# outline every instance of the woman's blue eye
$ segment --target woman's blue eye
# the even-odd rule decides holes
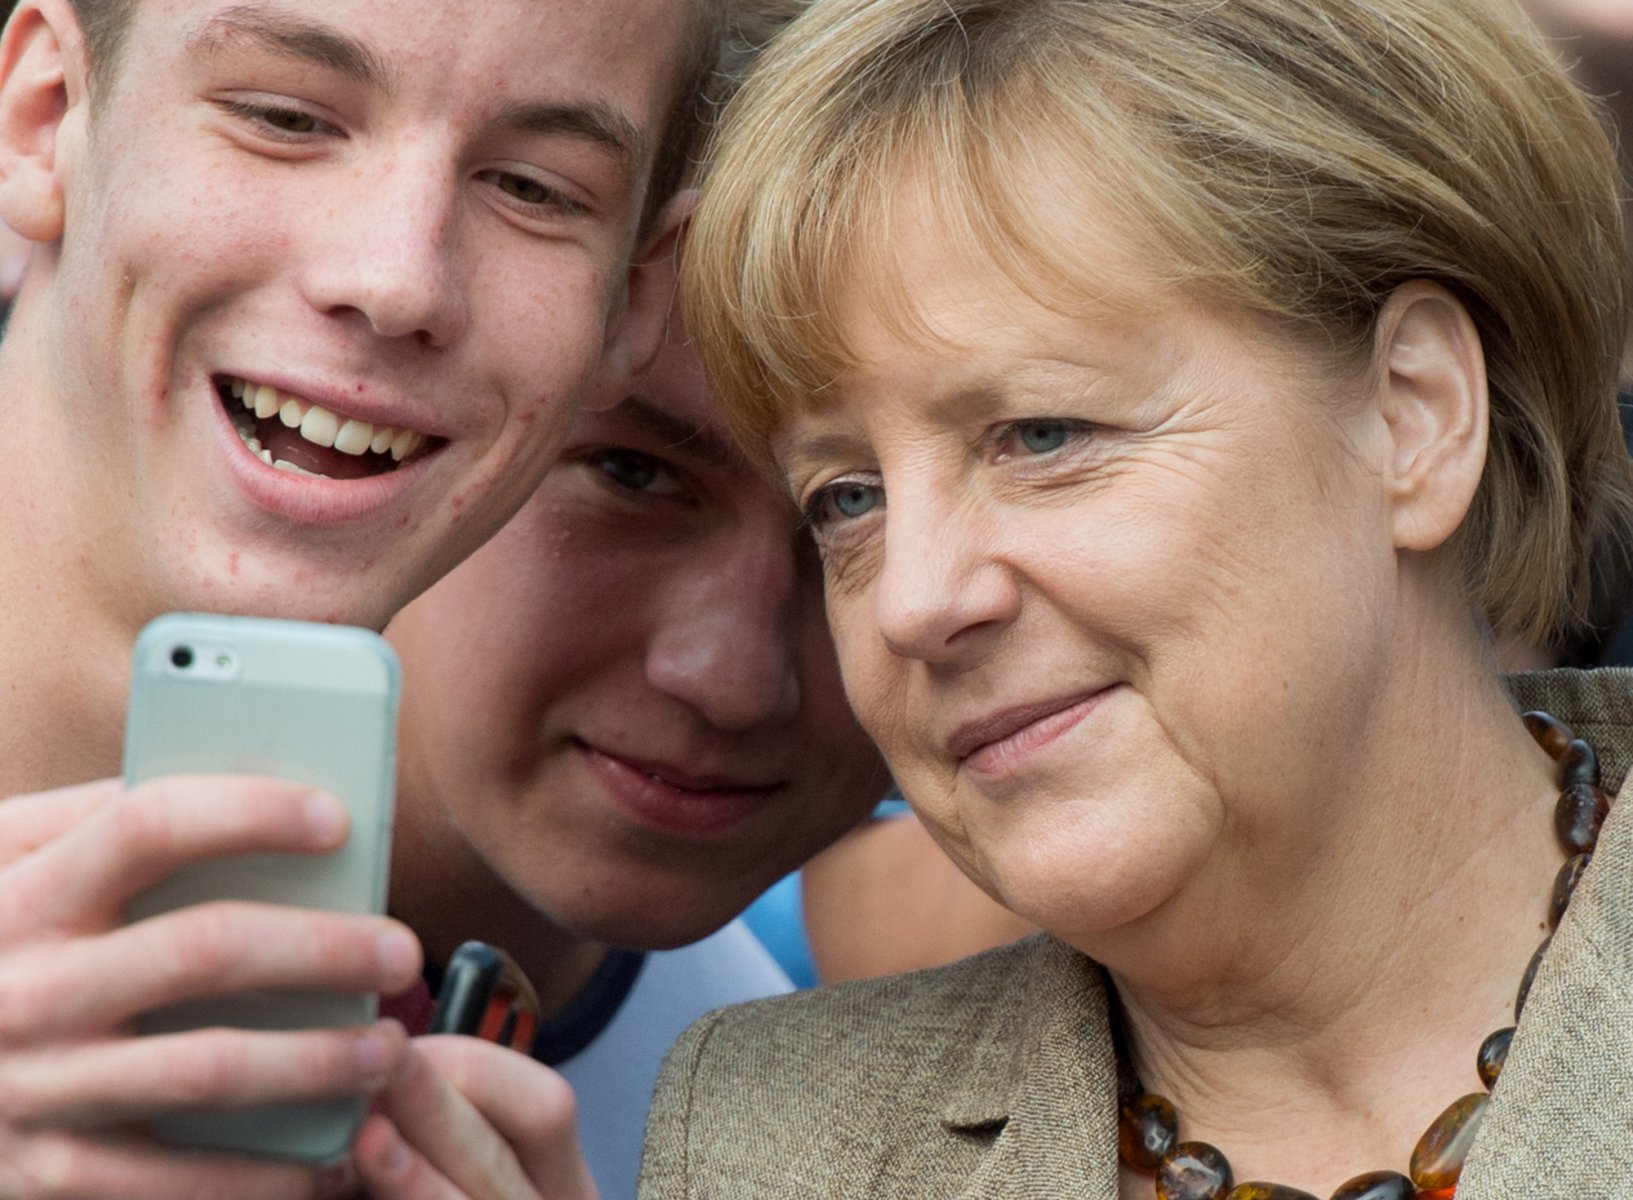
[[[852,483],[838,486],[831,491],[829,497],[834,508],[847,519],[856,519],[864,515],[875,507],[878,499],[876,488],[866,484]]]
[[[813,495],[806,508],[805,522],[820,534],[825,527],[838,523],[854,521],[867,515],[884,501],[883,490],[878,484],[859,480],[841,480],[820,489]]]
[[[1069,430],[1066,422],[1054,420],[1020,422],[1016,427],[1016,432],[1022,445],[1032,454],[1045,454],[1060,449],[1066,442]]]

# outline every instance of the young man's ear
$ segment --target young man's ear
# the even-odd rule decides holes
[[[53,242],[61,236],[65,219],[64,180],[67,164],[63,137],[67,126],[82,127],[87,96],[87,66],[81,29],[69,0],[21,0],[0,39],[0,218],[17,233],[35,242]]]
[[[673,309],[678,281],[679,242],[699,196],[696,189],[687,188],[675,194],[660,211],[629,269],[623,306],[615,311],[609,325],[606,362],[611,372],[628,387],[648,369],[661,349]]]
[[[1478,331],[1463,304],[1442,286],[1417,280],[1399,287],[1381,308],[1376,327],[1375,356],[1379,405],[1388,433],[1385,467],[1395,545],[1402,550],[1430,551],[1444,543],[1461,524],[1476,494],[1486,461],[1489,409],[1485,363]]]

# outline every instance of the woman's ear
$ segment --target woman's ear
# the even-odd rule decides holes
[[[1386,476],[1394,542],[1398,549],[1426,551],[1444,544],[1461,524],[1473,501],[1484,470],[1487,448],[1489,409],[1484,356],[1477,329],[1463,304],[1441,285],[1416,280],[1400,287],[1386,300],[1376,323],[1375,356],[1379,408],[1388,432]]]
[[[677,293],[679,242],[698,198],[696,189],[685,189],[675,194],[659,213],[650,232],[633,259],[627,278],[623,305],[614,311],[608,328],[606,367],[629,388],[652,364],[663,345]]]
[[[87,67],[80,25],[68,0],[22,0],[0,38],[0,218],[21,236],[36,242],[53,242],[61,236],[65,219],[64,180],[67,165],[61,134],[72,113],[80,121],[87,98]]]

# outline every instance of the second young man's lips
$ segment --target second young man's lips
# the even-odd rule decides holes
[[[643,822],[673,835],[704,837],[727,834],[759,811],[783,786],[782,780],[767,782],[731,773],[683,768],[673,764],[639,759],[606,750],[579,740],[575,744],[591,770],[624,808]]]
[[[964,766],[981,773],[999,773],[1070,731],[1106,696],[1111,688],[1096,688],[1087,691],[1006,707],[960,725],[947,740],[947,751]]]

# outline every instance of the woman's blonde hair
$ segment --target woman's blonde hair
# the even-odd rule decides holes
[[[1613,397],[1626,323],[1616,157],[1594,116],[1525,20],[1493,0],[818,0],[770,49],[726,114],[687,247],[683,287],[688,319],[726,413],[750,452],[765,460],[770,437],[794,408],[815,403],[852,360],[835,303],[849,280],[888,280],[893,207],[911,179],[924,182],[949,228],[968,235],[1017,286],[1052,307],[1164,289],[1256,315],[1345,362],[1365,361],[1381,303],[1407,280],[1437,280],[1464,303],[1483,338],[1491,390],[1491,438],[1485,479],[1458,537],[1472,600],[1496,628],[1540,641],[1576,616],[1585,600],[1588,550],[1633,512],[1633,491]],[[1138,283],[1048,217],[1038,195],[1085,197],[1137,251]]]

